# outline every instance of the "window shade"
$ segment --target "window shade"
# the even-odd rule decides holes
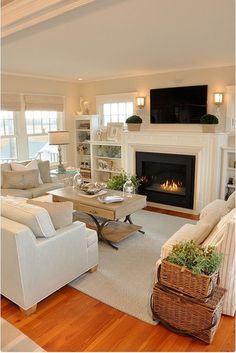
[[[55,96],[32,95],[26,95],[24,96],[25,102],[25,110],[32,111],[52,111],[63,112],[64,108],[63,101],[63,97]]]
[[[20,111],[21,109],[21,102],[20,95],[14,94],[8,94],[2,93],[1,96],[1,110],[12,111]]]

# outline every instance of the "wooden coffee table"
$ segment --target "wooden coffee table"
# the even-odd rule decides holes
[[[80,194],[70,186],[50,191],[47,194],[53,195],[53,201],[57,202],[64,201],[69,201],[73,202],[74,209],[79,212],[79,220],[84,221],[88,227],[96,229],[99,239],[116,249],[119,248],[112,243],[116,243],[137,231],[144,233],[141,229],[143,227],[132,224],[131,214],[145,207],[146,205],[146,196],[136,194],[131,197],[125,197],[122,202],[106,204],[102,203],[97,200],[98,196],[93,196],[93,197]],[[118,191],[108,190],[106,195],[118,195],[123,197],[123,193]],[[124,218],[123,222],[118,220]]]

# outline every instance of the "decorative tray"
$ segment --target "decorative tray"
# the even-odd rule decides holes
[[[112,195],[108,196],[98,197],[98,199],[97,199],[99,202],[108,204],[111,203],[121,202],[125,199],[124,198],[117,195]]]
[[[84,197],[91,198],[97,197],[103,195],[107,193],[107,192],[106,190],[102,190],[96,193],[97,194],[89,195],[91,194],[86,194],[86,192],[84,191],[77,191],[77,194]]]

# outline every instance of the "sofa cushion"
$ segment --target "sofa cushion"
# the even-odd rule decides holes
[[[234,191],[229,197],[227,201],[226,200],[227,207],[230,209],[228,210],[233,210],[231,209],[235,208],[235,197],[236,193]]]
[[[2,216],[7,218],[25,225],[30,228],[36,237],[49,237],[54,236],[56,232],[49,215],[47,211],[43,208],[34,205],[30,205],[27,203],[18,204],[6,202],[1,202],[1,210]]]
[[[68,201],[64,202],[45,202],[34,200],[27,200],[27,203],[41,207],[42,207],[47,210],[49,214],[55,229],[59,229],[69,225],[72,224],[73,203]]]
[[[21,171],[8,171],[2,172],[3,178],[3,188],[6,189],[19,189],[24,190],[33,188],[39,186],[39,182],[38,180],[39,174],[39,170],[25,170]]]
[[[203,242],[210,232],[212,228],[212,226],[207,223],[203,222],[199,222],[195,225],[191,224],[186,224],[183,226],[173,235],[168,240],[163,246],[161,250],[161,258],[163,259],[167,257],[169,253],[172,249],[174,245],[182,241],[187,241],[194,240],[197,244],[201,244]]]
[[[30,190],[11,189],[1,189],[1,195],[4,196],[13,196],[27,198],[32,198],[33,196],[32,191]]]
[[[52,181],[52,179],[50,175],[50,164],[48,160],[47,161],[43,161],[39,160],[38,162],[38,166],[41,178],[43,183],[51,183]]]
[[[19,171],[34,170],[38,170],[38,173],[39,171],[38,162],[37,160],[33,160],[31,161],[25,165],[23,164],[25,163],[17,163],[15,162],[11,163],[11,167],[13,171]],[[39,184],[43,184],[42,180],[39,172],[38,174],[38,180]]]
[[[47,192],[51,190],[52,190],[63,187],[63,184],[61,183],[46,183],[39,186],[40,187],[30,189],[31,193],[32,191],[32,196],[33,198],[38,197],[43,195]]]
[[[2,173],[5,171],[11,171],[11,167],[9,163],[2,163],[1,166],[1,187],[2,189],[3,181],[3,177]]]
[[[221,219],[222,215],[222,210],[217,210],[217,208],[214,212],[210,212],[198,221],[198,224],[205,224],[209,225],[209,234],[212,230],[217,224]]]
[[[222,217],[228,213],[229,211],[229,209],[226,202],[224,200],[216,199],[203,208],[200,214],[200,219],[204,218],[206,216],[210,213],[212,213],[216,212],[220,213],[221,217]]]
[[[206,239],[202,245],[205,246],[213,245],[213,246],[217,244],[227,232],[227,228],[228,226],[231,222],[235,222],[236,218],[236,209],[232,209],[228,214],[224,216],[221,220],[215,227],[211,233]]]

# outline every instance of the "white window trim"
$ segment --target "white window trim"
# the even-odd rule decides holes
[[[98,112],[99,118],[99,125],[101,126],[103,125],[102,116],[102,105],[106,103],[113,103],[126,102],[130,102],[132,101],[134,105],[134,112],[135,110],[135,98],[136,98],[138,93],[136,92],[129,92],[125,93],[121,93],[105,95],[96,95],[96,111]]]

